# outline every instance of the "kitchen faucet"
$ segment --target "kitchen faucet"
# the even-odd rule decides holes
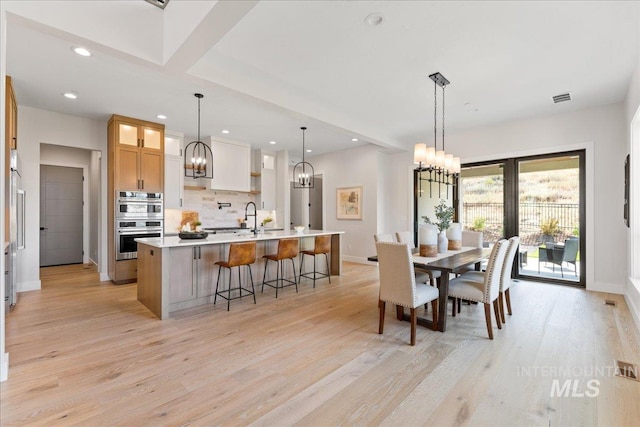
[[[258,235],[257,222],[257,208],[255,203],[253,202],[248,202],[246,206],[245,207],[245,222],[248,218],[248,216],[253,216],[254,218],[254,226],[253,231],[254,235]],[[254,209],[254,211],[253,215],[248,214],[248,209],[249,205],[253,205]]]

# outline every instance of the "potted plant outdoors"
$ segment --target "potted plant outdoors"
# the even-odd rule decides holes
[[[451,206],[447,206],[446,201],[441,199],[440,203],[435,206],[435,214],[437,221],[435,222],[431,221],[427,215],[422,217],[427,224],[432,224],[438,227],[439,232],[438,239],[438,252],[442,253],[446,252],[448,245],[448,240],[445,233],[450,226],[454,215],[454,208]]]
[[[559,221],[555,218],[552,217],[545,220],[540,223],[541,238],[540,239],[542,244],[554,243],[556,235],[558,234],[560,230],[559,225]]]

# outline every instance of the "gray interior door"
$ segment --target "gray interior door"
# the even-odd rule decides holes
[[[302,219],[302,206],[301,208],[302,200],[302,196],[303,190],[299,189],[293,187],[294,183],[290,181],[290,223],[291,227],[299,225],[304,225]]]
[[[314,177],[314,188],[309,189],[309,223],[308,225],[310,229],[319,230],[323,229],[322,225],[323,221],[322,212],[322,189],[323,183],[322,176],[316,175]]]
[[[83,262],[83,172],[81,168],[41,165],[40,173],[40,267],[46,266],[81,263]]]

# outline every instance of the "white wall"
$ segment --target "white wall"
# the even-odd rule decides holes
[[[640,270],[640,227],[639,219],[640,215],[640,201],[638,195],[640,195],[640,56],[637,67],[632,77],[627,93],[625,103],[625,119],[624,123],[626,139],[626,152],[631,154],[631,205],[630,209],[631,215],[631,228],[627,230],[627,240],[629,267],[624,294],[627,303],[637,326],[640,330],[640,281],[638,277]],[[632,132],[632,122],[635,116],[636,121]]]
[[[18,267],[23,280],[18,286],[18,291],[40,289],[39,268],[39,246],[40,150],[41,143],[101,151],[101,188],[107,189],[107,161],[107,121],[91,120],[23,106],[19,106],[18,133],[20,137],[18,151],[22,161],[22,186],[26,193],[26,248],[21,255]],[[102,249],[99,264],[101,280],[107,280],[107,258],[106,191],[101,191],[101,208],[99,218],[101,242]]]
[[[366,262],[367,257],[375,254],[373,235],[377,233],[378,221],[378,179],[380,164],[388,164],[380,158],[384,155],[376,147],[368,146],[335,152],[320,156],[315,156],[308,160],[314,167],[315,172],[323,174],[324,210],[324,219],[326,230],[346,231],[342,238],[342,252],[345,260],[360,262]],[[336,220],[336,187],[363,186],[363,220]]]

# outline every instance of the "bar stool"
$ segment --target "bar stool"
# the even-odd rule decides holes
[[[229,311],[230,305],[230,300],[241,298],[245,296],[253,295],[254,303],[256,303],[255,292],[250,264],[255,263],[256,257],[256,241],[248,242],[230,243],[228,261],[219,261],[214,264],[219,266],[214,303],[215,305],[218,296],[227,300],[227,311]],[[248,269],[251,282],[251,290],[242,287],[240,272],[240,267],[244,265]],[[229,283],[227,289],[219,291],[220,272],[223,267],[229,269]],[[238,287],[232,287],[232,267],[238,267]],[[231,298],[231,292],[239,289],[239,295]],[[245,290],[247,293],[243,295],[241,290]]]
[[[265,267],[263,276],[262,291],[263,293],[265,284],[276,289],[276,299],[278,295],[278,288],[285,288],[283,287],[296,285],[296,292],[298,292],[297,282],[297,278],[295,274],[295,264],[293,259],[298,256],[299,248],[299,238],[284,238],[279,240],[277,254],[264,255],[265,263]],[[268,261],[274,261],[277,263],[276,270],[276,280],[265,281],[268,264]],[[284,278],[284,260],[291,259],[294,277],[294,281]],[[273,281],[276,285],[272,285]]]
[[[314,250],[305,250],[301,251],[302,256],[300,262],[300,267],[299,278],[303,277],[313,279],[313,286],[315,289],[315,282],[317,278],[329,277],[329,283],[331,283],[328,257],[331,247],[331,235],[315,236],[314,246]],[[303,273],[302,270],[304,262],[304,255],[308,255],[313,257],[313,267],[314,265],[313,273]],[[324,254],[327,268],[326,273],[316,271],[316,255],[320,255]]]

